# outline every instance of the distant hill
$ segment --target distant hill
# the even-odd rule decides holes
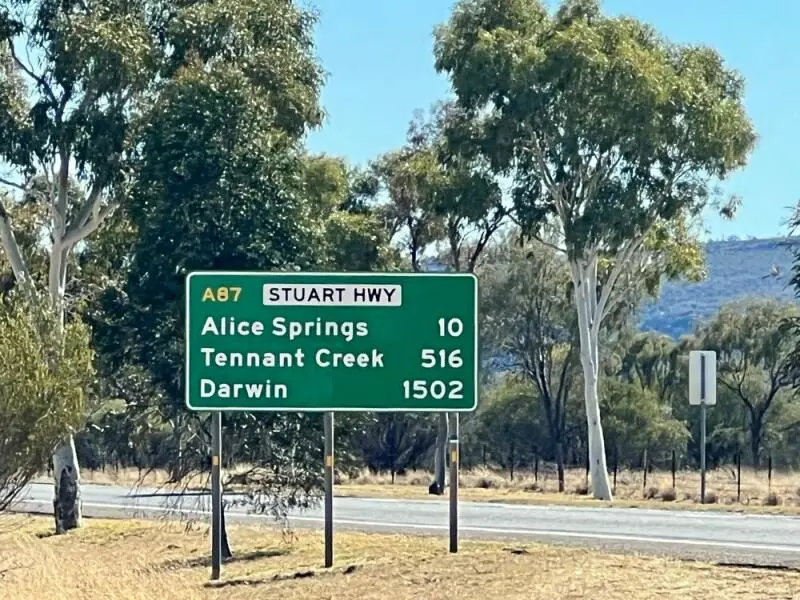
[[[661,332],[675,338],[692,331],[696,323],[713,316],[721,306],[729,302],[750,297],[773,297],[786,300],[794,299],[794,291],[790,286],[792,259],[792,249],[800,245],[800,238],[774,238],[770,239],[729,240],[709,242],[706,246],[706,263],[708,274],[706,279],[697,283],[669,282],[664,285],[657,302],[650,302],[642,307],[641,330]],[[425,262],[425,270],[436,271],[446,270],[444,266],[433,259]]]
[[[800,244],[800,238],[775,238],[770,239],[736,240],[710,242],[706,247],[708,277],[700,283],[667,283],[662,290],[658,302],[646,305],[643,309],[641,329],[661,332],[676,338],[691,331],[696,323],[710,317],[725,303],[747,297],[766,296],[789,300],[794,298],[794,290],[788,285],[791,278],[792,245]],[[777,269],[777,276],[771,276],[772,271]]]

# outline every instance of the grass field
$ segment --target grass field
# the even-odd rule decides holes
[[[673,489],[671,472],[649,472],[646,484],[641,471],[620,471],[617,476],[614,505],[674,509],[695,509],[800,514],[800,473],[774,472],[770,482],[766,469],[758,472],[743,468],[741,485],[738,491],[735,468],[711,470],[707,475],[707,504],[699,503],[700,473],[691,471],[678,471]],[[537,479],[532,473],[517,473],[513,481],[508,474],[482,469],[462,472],[460,479],[462,500],[531,504],[608,505],[593,500],[586,495],[586,478],[584,469],[569,470],[566,475],[566,493],[558,494],[555,475],[542,470]],[[394,485],[388,475],[376,475],[366,472],[351,479],[341,479],[335,489],[336,496],[432,499],[427,489],[432,477],[429,473],[415,472],[396,477]],[[166,481],[166,474],[160,471],[144,472],[130,470],[85,472],[83,476],[87,483],[160,486]],[[204,481],[197,478],[191,485],[202,486]]]
[[[463,542],[458,555],[448,554],[441,538],[373,534],[339,533],[336,539],[337,564],[331,570],[322,569],[322,539],[320,534],[306,531],[289,535],[276,529],[230,526],[230,538],[236,558],[223,565],[222,582],[209,583],[208,534],[206,526],[154,521],[86,520],[85,527],[64,536],[51,536],[51,518],[3,515],[0,519],[0,596],[5,600],[71,600],[75,598],[114,600],[175,600],[280,598],[284,600],[414,600],[438,598],[563,599],[601,598],[634,600],[657,599],[751,600],[796,598],[800,585],[800,572],[714,566],[708,563],[604,553],[584,549],[488,542]]]

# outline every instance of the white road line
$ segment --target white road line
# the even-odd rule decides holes
[[[505,535],[550,537],[574,539],[589,539],[607,541],[722,548],[737,550],[800,554],[800,546],[794,546],[691,539],[638,536],[622,534],[605,534],[601,533],[527,529],[466,526],[459,526],[460,531],[478,533]],[[368,528],[409,529],[435,531],[449,531],[449,525],[398,523],[391,522],[338,519],[334,518],[334,524]],[[96,503],[84,502],[82,506],[106,509],[136,511],[142,512],[183,513],[210,516],[210,511],[206,510],[180,509],[156,506],[135,506],[107,503]],[[288,519],[294,521],[322,523],[323,517],[293,516]],[[234,512],[231,516],[253,519],[263,519],[266,515]]]

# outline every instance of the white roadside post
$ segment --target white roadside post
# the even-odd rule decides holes
[[[712,351],[691,351],[689,358],[689,405],[699,405],[701,413],[701,460],[701,484],[700,495],[701,503],[705,504],[706,493],[706,407],[716,405],[716,353]]]

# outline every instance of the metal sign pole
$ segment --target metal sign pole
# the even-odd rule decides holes
[[[456,554],[458,550],[458,477],[459,471],[458,467],[459,457],[459,439],[452,439],[449,441],[450,459],[450,514],[449,531],[450,535],[449,544],[449,551]]]
[[[459,415],[456,413],[450,413],[451,429],[451,438],[449,442],[450,466],[450,497],[449,510],[450,514],[449,525],[450,534],[449,549],[450,553],[457,553],[458,549],[458,502],[459,480],[459,462],[460,458],[459,445]]]
[[[700,400],[701,422],[701,450],[700,454],[701,466],[701,484],[700,495],[701,504],[705,504],[706,498],[706,436],[707,432],[706,417],[706,355],[700,354]]]
[[[325,479],[324,483],[325,489],[324,510],[325,568],[331,568],[334,560],[333,545],[333,493],[334,471],[334,412],[325,412],[324,417],[325,459],[325,466],[324,471]]]
[[[211,580],[219,580],[221,571],[222,529],[221,517],[222,509],[221,476],[221,415],[220,411],[214,411],[212,415],[211,432],[212,441],[211,464],[212,523],[212,567]]]

